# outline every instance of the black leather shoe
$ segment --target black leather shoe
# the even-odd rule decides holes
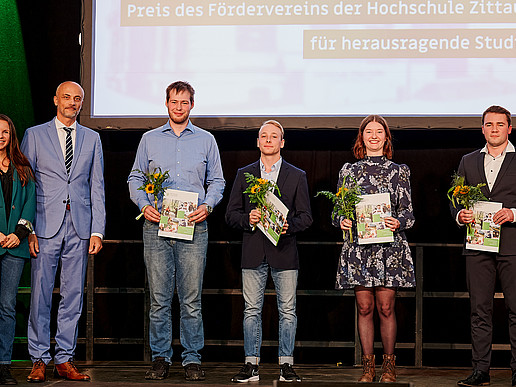
[[[145,379],[150,380],[162,380],[168,377],[170,365],[165,359],[164,357],[157,357],[153,362],[151,368],[147,371],[145,375]]]
[[[11,375],[10,369],[10,365],[5,364],[1,364],[0,367],[0,385],[16,385],[17,383],[16,379]]]
[[[512,372],[512,386],[516,386],[516,369],[513,369]]]
[[[488,373],[480,370],[474,370],[472,374],[465,379],[457,382],[458,386],[486,386],[490,385],[490,377]]]
[[[188,381],[196,381],[205,380],[205,372],[202,368],[200,364],[194,363],[190,363],[184,366],[185,375],[185,379]]]

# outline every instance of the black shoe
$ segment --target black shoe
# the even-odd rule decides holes
[[[490,385],[490,378],[489,374],[483,371],[479,370],[474,370],[472,374],[467,378],[463,380],[458,381],[457,384],[461,386],[486,386]]]
[[[157,357],[153,362],[151,367],[147,372],[146,370],[145,379],[154,380],[162,380],[169,376],[168,375],[170,366],[169,362],[166,362],[164,357]]]
[[[205,380],[205,372],[202,368],[200,364],[196,363],[190,363],[184,366],[185,375],[185,379],[188,381],[196,381]]]
[[[299,382],[302,380],[301,379],[296,373],[290,364],[286,363],[285,363],[280,366],[280,372],[279,381],[284,382]]]
[[[249,362],[247,362],[240,370],[231,380],[233,382],[240,382],[242,383],[255,381],[259,381],[260,377],[259,376],[259,367],[258,365],[254,365]]]
[[[515,369],[513,370],[512,371],[512,386],[516,386],[516,369]]]
[[[10,366],[6,364],[1,364],[0,367],[0,385],[16,385],[18,384],[15,378],[11,376],[10,370]]]

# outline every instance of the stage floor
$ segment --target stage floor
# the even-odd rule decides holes
[[[27,383],[26,377],[30,371],[30,362],[15,362],[12,367],[13,376],[17,379],[20,386],[29,386],[39,385],[44,386],[77,387],[82,384],[86,384],[91,387],[104,386],[113,387],[151,385],[170,386],[187,385],[194,386],[198,385],[209,386],[236,386],[237,384],[229,382],[231,378],[239,369],[242,364],[230,363],[203,363],[207,376],[205,381],[193,383],[184,380],[182,367],[177,363],[172,366],[169,378],[162,381],[148,381],[144,379],[144,374],[149,365],[138,362],[125,363],[121,362],[96,362],[92,365],[87,365],[81,362],[77,362],[78,368],[92,377],[91,383],[72,382],[56,379],[52,375],[52,367],[47,368],[47,381],[41,384]],[[410,367],[398,367],[398,383],[411,383],[415,387],[456,386],[457,381],[469,375],[470,369],[460,369],[426,368],[418,369]],[[296,371],[306,384],[312,384],[335,383],[335,387],[344,382],[349,383],[355,382],[361,374],[360,368],[344,367],[338,367],[334,365],[301,365],[295,365]],[[260,382],[247,383],[251,385],[272,386],[278,377],[279,369],[277,365],[271,364],[263,364],[260,368]],[[491,386],[511,386],[511,371],[507,369],[493,369],[491,373]],[[381,371],[378,366],[377,372]]]

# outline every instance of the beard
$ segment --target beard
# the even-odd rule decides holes
[[[64,117],[72,119],[77,117],[80,111],[80,109],[64,108],[61,113]]]
[[[186,112],[185,114],[179,117],[175,116],[176,115],[171,115],[170,118],[174,123],[180,125],[186,123],[184,122],[188,122],[189,116],[188,112],[187,114]]]

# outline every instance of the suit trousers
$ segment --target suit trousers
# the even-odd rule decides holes
[[[57,269],[61,265],[60,278],[60,298],[57,317],[57,331],[55,337],[56,344],[55,349],[54,364],[60,364],[68,361],[74,357],[77,339],[78,321],[82,311],[84,286],[88,257],[89,239],[79,239],[73,225],[70,211],[66,211],[64,221],[56,235],[51,238],[38,238],[40,250],[36,259],[31,259],[31,278],[32,284],[30,312],[28,326],[28,345],[29,353],[33,362],[41,359],[47,364],[51,361],[52,357],[50,353],[50,327],[52,296]]]
[[[496,278],[498,276],[501,284],[509,319],[509,331],[511,347],[511,369],[516,371],[516,255],[504,256],[494,253],[483,253],[476,255],[466,255],[466,266],[467,284],[470,295],[471,313],[470,311],[471,321],[472,356],[473,368],[488,372],[490,367],[493,330],[492,318]]]

